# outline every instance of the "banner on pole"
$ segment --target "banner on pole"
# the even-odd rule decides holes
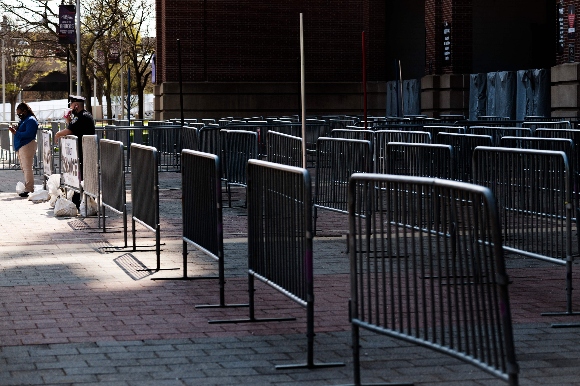
[[[76,44],[76,30],[75,23],[76,9],[75,5],[61,4],[63,5],[59,5],[59,23],[58,30],[59,44]]]
[[[156,83],[156,55],[155,52],[152,56],[151,61],[151,83],[154,84]]]
[[[112,42],[109,48],[108,58],[109,64],[120,63],[120,47],[119,43],[115,42]]]

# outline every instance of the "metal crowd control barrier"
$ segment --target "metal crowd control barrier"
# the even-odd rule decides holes
[[[179,158],[181,151],[181,133],[182,127],[178,125],[169,125],[161,126],[162,125],[148,128],[147,143],[148,146],[156,148],[159,171],[180,171],[180,163]]]
[[[487,147],[479,147],[474,150],[473,162],[474,183],[491,188],[498,200],[503,234],[503,247],[505,251],[557,264],[566,266],[566,310],[562,312],[549,312],[542,315],[580,315],[572,310],[572,267],[574,259],[572,245],[572,223],[573,203],[571,193],[571,175],[567,157],[564,152],[539,150]]]
[[[83,157],[83,192],[85,200],[85,217],[87,217],[88,200],[87,196],[93,199],[97,202],[97,208],[100,208],[100,180],[98,139],[96,134],[94,135],[85,135],[82,137]],[[100,213],[99,215],[99,227],[100,225]]]
[[[574,175],[575,175],[573,188],[576,195],[580,194],[580,155],[576,153],[580,148],[580,130],[572,129],[569,130],[565,129],[557,129],[539,128],[535,130],[535,135],[540,138],[560,138],[571,139],[574,144],[574,157],[570,160]]]
[[[502,249],[501,236],[495,199],[489,189],[460,182],[417,177],[370,174],[354,174],[349,183],[349,240],[351,292],[350,311],[355,385],[361,385],[360,332],[361,328],[436,350],[473,365],[513,385],[518,385],[518,365],[516,361],[508,289],[508,281]]]
[[[185,149],[182,152],[182,185],[183,203],[182,207],[183,235],[183,276],[172,278],[156,278],[152,280],[186,280],[219,279],[220,292],[218,305],[200,305],[195,308],[224,307],[234,307],[249,306],[245,304],[225,304],[225,276],[223,238],[223,224],[221,198],[221,168],[219,159],[216,155]],[[218,276],[203,276],[189,277],[187,271],[187,259],[188,243],[218,261]]]
[[[78,192],[82,197],[83,191],[81,184],[81,170],[82,166],[79,161],[78,142],[79,144],[78,137],[72,135],[68,135],[60,138],[60,151],[61,179],[65,188]]]
[[[314,304],[311,188],[310,178],[307,170],[258,160],[249,160],[248,165],[248,269],[249,319],[210,321],[210,323],[238,323],[292,320],[295,318],[256,318],[254,306],[254,279],[258,279],[276,289],[302,306],[306,308],[308,348],[307,362],[303,364],[276,366],[277,369],[288,368],[307,368],[343,366],[343,363],[314,364]]]
[[[492,137],[492,141],[494,146],[499,146],[500,141],[503,136],[528,137],[532,136],[532,132],[530,128],[512,127],[502,127],[480,126],[470,126],[465,128],[465,134],[488,135]]]
[[[103,232],[107,233],[106,223],[105,208],[109,208],[117,214],[121,214],[123,219],[124,241],[124,249],[128,246],[127,237],[128,239],[127,220],[126,187],[125,182],[125,167],[124,148],[122,142],[104,139],[99,140],[100,167],[102,184],[101,194],[102,192],[102,198],[100,204],[100,209],[103,219]]]
[[[2,166],[4,170],[7,164],[8,168],[12,168],[13,165],[17,165],[17,158],[16,154],[12,150],[11,136],[7,124],[6,127],[0,128],[0,157],[2,161]]]
[[[468,182],[472,182],[472,158],[474,149],[478,146],[493,146],[492,136],[486,135],[447,133],[442,133],[437,134],[436,142],[442,144],[451,145],[454,150],[454,154],[456,162],[456,179],[459,181]]]
[[[132,157],[134,161],[132,167],[132,182],[131,186],[132,208],[132,227],[133,251],[137,251],[136,240],[136,232],[135,223],[138,223],[151,231],[155,232],[155,248],[157,259],[157,265],[155,271],[161,271],[160,251],[161,253],[159,203],[159,181],[158,176],[159,154],[154,147],[147,146],[136,144],[132,144]]]
[[[183,126],[181,132],[182,138],[181,143],[182,145],[182,149],[198,150],[198,132],[197,128],[193,127]]]
[[[455,179],[455,158],[452,146],[448,145],[416,143],[402,143],[392,142],[387,145],[387,162],[382,165],[387,167],[383,170],[376,170],[377,173],[439,178],[446,179]]]
[[[268,161],[289,166],[301,167],[303,162],[302,155],[303,154],[302,147],[302,138],[272,131],[268,131],[267,146]]]
[[[539,128],[559,129],[563,129],[567,130],[572,129],[571,121],[528,121],[522,123],[522,127],[530,128],[534,133]]]
[[[338,138],[327,138],[323,137],[318,139],[317,148],[316,175],[315,188],[314,211],[314,230],[316,231],[317,212],[318,208],[326,209],[346,214],[348,209],[347,205],[348,181],[351,175],[358,172],[369,173],[373,172],[373,155],[372,146],[370,141],[353,140]]]
[[[372,144],[374,137],[374,131],[370,130],[365,130],[354,126],[350,126],[345,129],[335,129],[330,132],[330,137],[335,138],[353,139],[370,141]]]
[[[443,132],[452,133],[464,133],[465,127],[461,126],[445,125],[424,125],[421,131],[425,131],[430,133],[433,141],[436,138],[438,134]]]
[[[256,132],[240,130],[232,130],[222,129],[222,136],[224,168],[224,176],[226,180],[226,187],[228,194],[229,205],[231,208],[231,185],[247,187],[247,163],[249,159],[258,159],[258,137]]]
[[[387,145],[391,142],[420,143],[432,143],[431,134],[427,132],[400,130],[379,130],[374,132],[374,144],[375,170],[377,173],[381,173],[388,168],[386,164],[388,158],[387,153]]]
[[[53,156],[52,137],[52,131],[42,131],[42,135],[43,149],[42,153],[43,177],[43,186],[46,190],[47,181],[49,177],[53,174],[54,170]]]
[[[222,135],[221,131],[222,127],[211,127],[207,126],[201,128],[198,133],[198,146],[199,151],[216,155],[219,157],[222,157]]]

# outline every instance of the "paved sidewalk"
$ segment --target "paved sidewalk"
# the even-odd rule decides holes
[[[256,283],[256,317],[289,316],[297,318],[290,322],[227,324],[209,324],[207,320],[245,318],[249,314],[247,308],[195,308],[196,304],[216,304],[219,300],[219,289],[216,280],[149,280],[162,277],[182,278],[181,204],[180,173],[160,173],[161,252],[161,267],[169,269],[153,274],[139,269],[156,266],[155,252],[108,247],[124,247],[122,233],[100,232],[96,218],[56,218],[47,202],[35,204],[14,194],[15,183],[23,177],[20,171],[0,169],[0,385],[291,385],[332,385],[353,383],[352,359],[347,308],[349,295],[348,262],[345,237],[347,226],[346,216],[319,211],[318,232],[314,244],[316,313],[315,361],[320,362],[344,362],[346,366],[312,370],[276,370],[274,365],[306,362],[305,309],[262,283]],[[521,385],[580,385],[580,328],[558,329],[549,327],[555,321],[580,322],[580,316],[562,317],[542,317],[541,312],[565,309],[565,268],[528,259],[511,257],[507,260],[512,283],[510,292]],[[364,382],[411,382],[417,385],[502,385],[501,381],[459,360],[414,345],[363,331],[362,350],[362,377]],[[241,206],[244,191],[235,191],[233,208],[224,207],[226,274],[226,303],[247,303],[246,222],[245,211]],[[191,248],[188,258],[189,277],[216,274],[217,263]],[[154,234],[137,226],[137,245],[153,245]],[[107,226],[116,229],[122,225],[120,216],[108,213]],[[574,309],[580,310],[579,294],[574,293]]]

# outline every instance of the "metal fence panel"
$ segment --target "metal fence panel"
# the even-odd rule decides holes
[[[373,164],[373,155],[371,143],[368,141],[341,139],[342,138],[323,138],[318,139],[317,148],[315,206],[345,213],[347,212],[347,205],[348,181],[351,175],[358,172],[368,173],[372,172]]]
[[[190,127],[184,126],[181,133],[182,137],[182,149],[198,150],[198,131],[196,127]]]
[[[255,160],[251,160],[248,165],[248,262],[251,273],[260,278],[300,304],[306,307],[309,295],[313,296],[312,277],[312,253],[311,190],[309,176],[305,169],[297,168]]]
[[[101,179],[102,177],[102,204],[106,205],[113,209],[119,213],[125,212],[126,197],[125,188],[126,190],[124,171],[125,167],[124,162],[124,156],[123,145],[121,142],[104,139],[99,140]]]
[[[223,258],[223,232],[221,198],[221,184],[220,179],[221,173],[219,159],[216,155],[185,149],[182,153],[182,186],[183,198],[182,202],[183,224],[183,237],[189,241],[203,248],[217,259]]]
[[[299,137],[292,136],[274,131],[268,131],[267,146],[268,161],[271,162],[282,164],[290,166],[301,167],[303,162],[302,139]]]
[[[359,128],[353,129],[349,128],[355,126],[350,126],[345,129],[336,129],[331,131],[330,137],[335,138],[353,139],[360,140],[373,141],[374,135],[374,131],[361,129]]]
[[[473,150],[478,146],[493,146],[492,137],[488,135],[462,134],[452,133],[439,133],[436,138],[437,143],[445,144],[453,146],[456,163],[456,179],[465,182],[472,182],[472,162]]]
[[[392,142],[387,145],[387,155],[386,170],[376,170],[377,173],[439,178],[446,179],[455,179],[455,159],[452,147],[450,145],[411,143],[398,143]]]
[[[499,146],[500,141],[503,136],[528,137],[532,136],[532,132],[530,128],[510,127],[502,127],[480,126],[469,126],[465,128],[465,134],[486,135],[491,136],[494,146]]]
[[[52,138],[52,132],[46,130],[42,132],[42,139],[43,145],[42,149],[43,149],[42,153],[43,175],[47,178],[53,174],[54,168]]]
[[[474,183],[491,188],[498,200],[503,234],[503,245],[513,252],[563,265],[572,258],[571,206],[571,175],[566,154],[562,152],[538,150],[505,148],[477,147],[474,152],[473,163]]]
[[[82,137],[83,155],[83,189],[84,193],[94,198],[98,198],[100,194],[99,173],[99,161],[98,140],[96,135],[85,135]]]
[[[522,123],[522,127],[530,128],[534,134],[537,129],[543,128],[541,129],[559,129],[568,130],[572,129],[571,121],[549,121],[535,120],[533,121],[526,121]]]
[[[461,182],[415,177],[368,174],[354,174],[349,185],[349,248],[351,267],[351,304],[350,311],[353,334],[353,347],[355,384],[360,384],[360,361],[359,328],[363,328],[437,350],[462,360],[516,385],[518,369],[516,360],[508,293],[508,282],[501,244],[501,236],[495,199],[489,189]]]
[[[158,152],[154,147],[132,144],[132,158],[133,162],[132,169],[131,198],[132,197],[132,216],[151,228],[151,230],[156,231],[159,225],[159,209],[158,170],[157,166],[159,162]]]
[[[232,185],[247,186],[247,163],[249,159],[258,159],[258,142],[257,133],[248,131],[238,130],[228,130],[222,129],[224,150],[223,154],[225,178],[226,178],[228,185]]]
[[[395,130],[379,130],[374,132],[374,137],[373,146],[374,144],[375,170],[378,173],[384,173],[388,166],[386,163],[388,159],[387,150],[387,145],[391,142],[418,143],[431,143],[431,134],[427,132],[417,131]]]
[[[203,127],[199,130],[198,145],[199,143],[199,150],[206,153],[210,153],[216,155],[220,157],[222,156],[222,136],[221,131],[222,127],[211,127],[207,126]]]

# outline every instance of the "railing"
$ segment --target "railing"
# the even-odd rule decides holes
[[[303,162],[302,138],[272,131],[268,131],[267,146],[268,161],[271,162],[282,164],[290,166],[301,167]]]
[[[125,166],[124,147],[122,142],[104,139],[99,140],[100,167],[102,186],[102,194],[101,209],[103,220],[103,232],[107,232],[106,223],[105,208],[108,208],[121,215],[122,213],[124,234],[124,247],[127,247],[127,236],[128,232],[127,227],[127,215],[125,172]]]
[[[217,321],[211,323],[236,323],[292,320],[293,318],[255,318],[254,280],[257,279],[269,285],[296,302],[306,308],[307,330],[307,363],[292,365],[277,366],[277,368],[307,368],[343,366],[343,363],[333,363],[319,364],[314,362],[314,290],[311,201],[311,183],[307,170],[258,160],[249,160],[248,165],[248,272],[249,318]]]
[[[417,177],[370,174],[354,174],[349,182],[349,249],[351,265],[351,292],[350,315],[352,326],[354,380],[356,385],[361,385],[360,327],[365,329],[436,350],[476,366],[513,385],[518,385],[518,366],[516,361],[508,292],[508,279],[504,262],[498,216],[495,199],[489,189],[459,182]]]
[[[572,277],[573,253],[572,214],[574,213],[571,184],[571,174],[567,156],[564,152],[539,150],[504,148],[479,147],[474,150],[473,161],[474,183],[489,187],[497,197],[503,234],[503,247],[505,251],[557,264],[566,266],[566,311],[554,313],[545,313],[545,315],[576,315],[572,310]]]

